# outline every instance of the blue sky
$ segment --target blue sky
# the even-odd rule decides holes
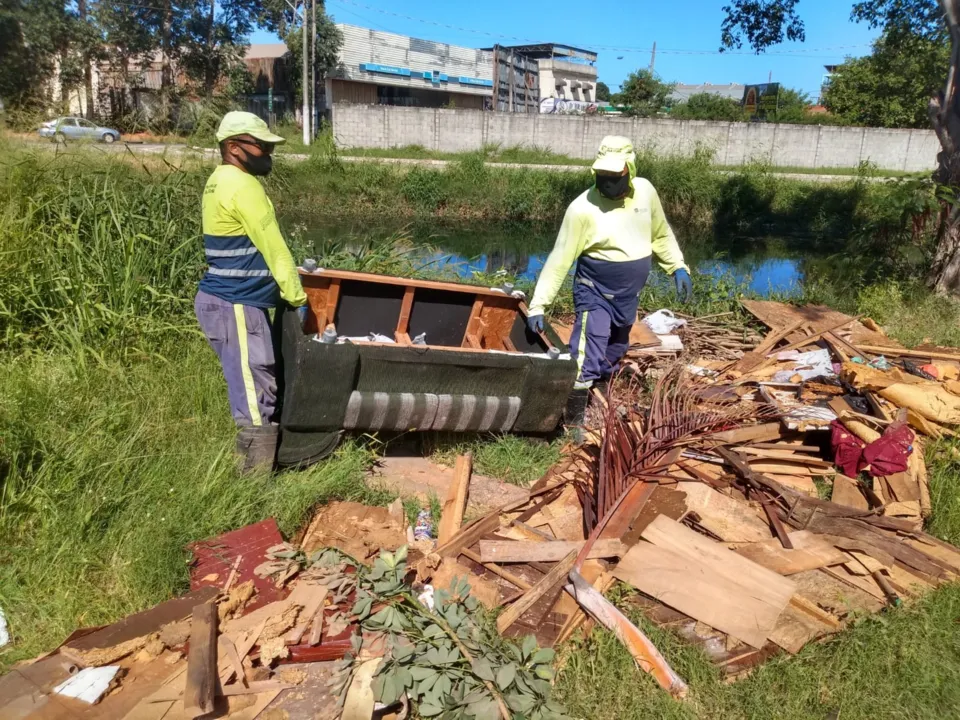
[[[486,0],[482,3],[445,0],[327,0],[327,11],[336,21],[470,47],[486,47],[498,42],[505,45],[529,42],[557,42],[598,51],[598,76],[615,91],[630,71],[649,65],[651,44],[657,43],[656,70],[664,80],[686,83],[765,83],[771,71],[773,81],[808,92],[815,100],[825,64],[842,62],[844,57],[868,54],[876,32],[849,20],[851,0],[803,0],[798,6],[806,23],[806,43],[786,43],[759,57],[744,49],[741,54],[717,54],[724,0],[596,2],[577,0],[528,1],[508,0]],[[259,31],[251,37],[251,42],[275,42],[277,37]]]

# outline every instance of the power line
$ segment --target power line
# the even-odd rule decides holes
[[[402,19],[465,33],[522,42],[530,44],[538,43],[538,41],[527,38],[467,28],[411,16],[349,0],[334,0],[339,4],[351,5],[359,8]],[[762,55],[813,57],[823,58],[836,56],[812,56],[808,53],[858,49],[871,46],[867,43],[857,45],[836,46],[816,48],[806,48],[788,51],[778,51],[766,52]],[[757,55],[753,52],[708,50],[670,49],[657,48],[657,52],[668,54],[691,55]],[[577,43],[589,47],[594,50],[599,50],[650,54],[653,48],[608,46],[589,43]]]

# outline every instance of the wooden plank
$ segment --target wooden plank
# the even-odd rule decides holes
[[[788,534],[794,549],[790,550],[784,548],[779,540],[769,540],[761,542],[745,544],[737,544],[733,549],[738,554],[780,575],[789,575],[821,567],[838,564],[844,561],[843,553],[820,536],[808,531],[796,531]]]
[[[685,683],[670,666],[650,640],[620,611],[576,572],[572,571],[570,575],[570,584],[565,587],[586,611],[605,627],[612,632],[628,650],[641,670],[653,676],[660,686],[674,697],[680,700],[687,696],[688,689]]]
[[[858,320],[859,317],[851,317],[817,332],[802,339],[776,350],[775,353],[784,352],[800,348],[814,343],[819,340],[822,336],[828,333],[833,333]]]
[[[840,629],[842,625],[841,621],[834,615],[824,610],[800,594],[796,594],[791,597],[790,606],[816,619],[820,622],[836,630]]]
[[[751,596],[749,591],[715,571],[708,563],[641,541],[630,550],[613,571],[616,577],[659,601],[757,648],[763,647],[789,597],[778,608]]]
[[[421,288],[450,291],[478,295],[504,300],[512,300],[519,306],[520,300],[507,295],[501,291],[487,287],[467,284],[397,277],[377,274],[342,270],[324,269],[311,273],[301,270],[300,275],[301,282],[305,288],[321,286],[332,280],[352,280],[390,285],[411,286],[417,288]]]
[[[442,512],[437,535],[438,543],[442,545],[450,541],[460,530],[466,506],[473,461],[471,452],[457,456],[454,470],[454,474]]]
[[[832,463],[821,458],[803,454],[784,449],[772,449],[746,446],[734,448],[739,453],[751,456],[747,462],[754,462],[753,457],[768,459],[786,460],[795,463],[812,467],[823,467],[831,469],[834,467]]]
[[[667,549],[686,557],[709,564],[713,571],[752,591],[755,597],[763,599],[773,605],[785,606],[796,589],[794,582],[732,551],[723,544],[715,541],[673,520],[660,515],[642,534],[642,538],[662,549]]]
[[[315,616],[321,610],[329,590],[325,586],[302,579],[297,584],[298,589],[302,586],[310,590],[310,595],[302,605],[302,609],[298,616],[297,623],[288,633],[285,639],[286,644],[295,645],[299,644],[313,621]]]
[[[904,348],[895,348],[864,344],[859,344],[860,349],[875,354],[882,354],[900,357],[900,356],[946,360],[960,361],[960,354],[934,351],[920,350],[912,350]]]
[[[883,477],[891,490],[895,500],[903,502],[915,501],[919,502],[921,498],[919,486],[915,478],[911,477],[908,471],[891,474]]]
[[[834,476],[831,502],[864,511],[869,510],[869,504],[866,498],[859,489],[859,483],[856,481],[844,475],[838,473]]]
[[[481,329],[480,318],[484,303],[482,296],[476,296],[467,322],[464,339],[460,346],[481,349],[479,334]]]
[[[460,553],[462,548],[469,548],[477,542],[484,536],[500,528],[499,512],[494,512],[472,523],[458,533],[445,544],[439,545],[435,552],[443,557],[454,557]]]
[[[467,548],[461,548],[461,554],[479,564],[518,588],[523,591],[528,590],[533,586],[522,578],[493,563],[483,563],[479,554]]]
[[[482,347],[486,349],[506,350],[504,339],[509,337],[515,321],[517,312],[513,304],[507,302],[502,298],[498,299],[490,298],[485,301],[480,316],[480,327],[479,338]]]
[[[577,557],[577,552],[575,549],[554,566],[549,573],[542,578],[528,591],[497,618],[497,630],[502,634],[541,598],[545,595],[553,591],[564,582],[568,574],[573,567]]]
[[[248,685],[242,664],[242,660],[232,640],[225,635],[219,635],[217,639],[218,651],[223,657],[226,663],[229,667],[229,671],[220,673],[221,682],[226,682],[223,678],[227,675],[231,676],[235,673],[240,683],[244,686]]]
[[[812,467],[804,462],[797,463],[786,460],[779,460],[755,457],[745,458],[753,471],[762,474],[794,475],[804,477],[833,476],[837,471],[831,466],[822,466]]]
[[[194,607],[190,636],[190,641],[184,697],[184,713],[189,719],[212,712],[218,679],[217,670],[217,644],[218,624],[217,607],[215,603],[205,603]]]
[[[695,482],[679,482],[676,489],[686,493],[687,508],[699,516],[699,524],[725,542],[757,542],[769,540],[773,535],[768,523],[759,517],[750,505],[733,499],[701,483]]]
[[[481,563],[511,563],[544,562],[558,562],[572,551],[578,551],[584,546],[584,541],[555,541],[535,542],[487,540],[480,540]],[[619,539],[604,539],[595,542],[586,559],[619,558],[628,550]]]
[[[327,293],[326,300],[326,312],[327,324],[335,323],[336,311],[339,302],[340,286],[340,280],[331,280]]]
[[[732,430],[723,431],[704,436],[702,440],[708,443],[714,441],[726,444],[739,444],[757,442],[766,442],[776,440],[784,433],[780,422],[772,422],[742,427]]]
[[[408,334],[409,321],[415,294],[415,288],[412,286],[406,286],[401,304],[401,307],[396,328],[396,334]]]

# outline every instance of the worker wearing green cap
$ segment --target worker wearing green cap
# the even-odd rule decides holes
[[[570,342],[571,353],[577,359],[579,370],[576,387],[581,392],[572,415],[581,417],[587,390],[597,381],[610,377],[629,347],[629,332],[637,316],[639,294],[646,282],[651,268],[651,257],[655,256],[663,270],[674,277],[678,294],[685,300],[692,298],[692,284],[681,250],[666,219],[656,190],[648,180],[637,176],[635,153],[631,141],[626,137],[608,136],[603,139],[592,167],[595,183],[568,206],[555,245],[541,271],[529,309],[528,322],[532,331],[542,331],[544,313],[554,299],[572,266],[576,263],[573,292],[576,315]]]
[[[283,302],[295,307],[305,306],[306,299],[293,258],[280,232],[273,207],[258,178],[271,173],[273,149],[285,139],[271,132],[264,121],[250,112],[230,112],[225,115],[216,134],[222,161],[207,180],[202,201],[202,221],[205,253],[208,266],[195,299],[195,312],[204,334],[220,360],[227,384],[232,414],[239,428],[237,447],[243,472],[272,467],[276,454],[279,429],[275,419],[278,389],[273,327],[268,312]]]

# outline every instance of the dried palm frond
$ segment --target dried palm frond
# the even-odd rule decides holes
[[[608,389],[600,452],[595,465],[577,476],[577,487],[583,509],[586,528],[592,533],[587,550],[627,494],[638,481],[668,479],[667,471],[685,447],[698,441],[708,434],[741,426],[753,420],[777,417],[776,408],[734,400],[705,398],[681,364],[675,364],[664,373],[654,388],[648,410],[644,413],[613,402],[615,380]]]

